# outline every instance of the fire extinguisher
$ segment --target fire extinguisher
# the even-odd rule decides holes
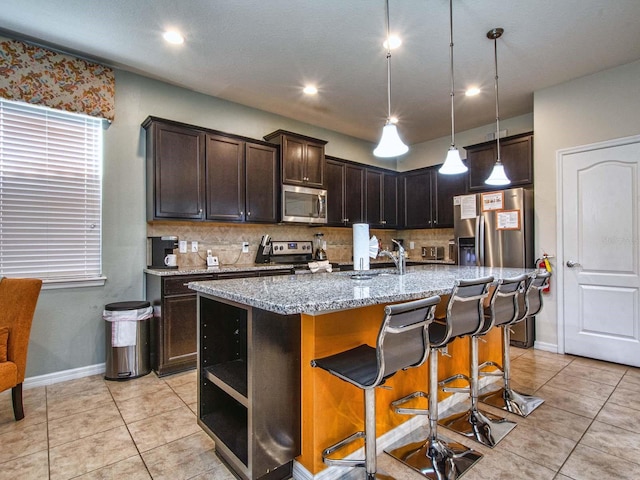
[[[542,257],[536,260],[536,267],[541,271],[546,271],[551,273],[552,271],[551,265],[549,261],[550,256],[545,253],[543,253]],[[550,279],[548,285],[548,286],[543,289],[543,293],[550,293]]]

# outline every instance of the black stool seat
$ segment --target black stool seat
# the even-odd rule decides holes
[[[378,372],[376,349],[368,345],[364,344],[349,350],[323,358],[314,360],[312,366],[321,368],[340,378],[361,388],[371,387],[376,380]]]

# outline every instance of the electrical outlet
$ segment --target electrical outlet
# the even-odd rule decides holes
[[[196,241],[192,241],[191,244],[191,252],[196,253],[198,252],[198,242]]]
[[[410,249],[414,249],[415,247],[415,243],[414,241],[410,241],[409,243],[409,247]]]
[[[187,241],[183,240],[181,241],[179,241],[179,253],[187,253]]]
[[[249,242],[242,242],[242,253],[248,253],[249,251]]]

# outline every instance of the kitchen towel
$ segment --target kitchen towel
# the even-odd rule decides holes
[[[326,261],[309,262],[308,264],[309,270],[310,268],[311,273],[324,272],[332,272],[332,266],[328,260],[324,260]]]
[[[353,225],[353,254],[354,270],[369,270],[370,266],[369,259],[369,225],[365,223],[357,223]]]

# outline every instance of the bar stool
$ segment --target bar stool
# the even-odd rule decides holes
[[[452,376],[438,383],[444,392],[455,392],[468,393],[470,398],[470,407],[465,411],[452,414],[437,423],[492,448],[510,432],[517,424],[507,419],[479,409],[478,404],[478,383],[479,379],[478,348],[478,339],[489,331],[491,326],[491,319],[485,319],[484,312],[484,305],[485,299],[489,299],[490,304],[495,300],[494,290],[489,298],[489,284],[493,281],[492,277],[489,282],[485,282],[482,293],[478,292],[461,297],[457,292],[450,302],[450,306],[460,303],[460,307],[456,312],[452,307],[447,313],[447,320],[456,321],[460,319],[469,323],[475,321],[479,326],[476,330],[470,333],[470,355],[469,376],[458,374]],[[446,387],[450,382],[461,379],[468,381],[469,387]]]
[[[518,277],[502,283],[497,288],[495,304],[488,314],[494,317],[496,325],[501,327],[503,331],[502,360],[502,366],[492,362],[486,362],[478,368],[482,369],[489,366],[498,367],[498,371],[488,372],[480,372],[480,376],[495,375],[503,376],[503,386],[497,390],[479,395],[479,400],[483,403],[505,410],[523,417],[527,416],[545,401],[541,398],[517,392],[510,387],[510,357],[509,353],[511,326],[539,313],[543,305],[542,290],[548,286],[551,272],[542,272],[527,278]]]
[[[429,361],[429,393],[417,391],[390,404],[396,413],[413,415],[420,414],[429,416],[429,435],[427,440],[385,450],[391,455],[428,478],[435,480],[453,480],[459,478],[481,458],[482,454],[461,444],[442,437],[438,432],[438,424],[442,425],[438,417],[438,353],[444,351],[450,342],[458,338],[476,333],[484,326],[483,313],[483,302],[488,296],[489,285],[493,282],[493,276],[471,280],[457,280],[452,289],[447,307],[446,317],[434,321],[429,327],[430,356]],[[406,407],[402,405],[420,397],[428,397],[428,410]],[[471,379],[463,375],[455,375],[456,379],[463,378],[472,383]],[[490,420],[486,419],[482,425],[491,426]]]
[[[346,351],[326,357],[312,360],[311,365],[325,370],[343,380],[356,386],[364,391],[365,415],[365,430],[357,432],[324,450],[322,454],[323,462],[329,466],[352,467],[365,467],[367,480],[394,478],[387,475],[376,474],[376,447],[375,388],[381,385],[399,370],[419,366],[425,362],[429,352],[427,327],[433,320],[435,307],[441,299],[438,295],[429,298],[398,304],[385,306],[385,315],[378,334],[376,348],[364,344]],[[365,449],[365,458],[356,460],[343,458],[339,459],[328,458],[336,451],[364,437]]]

